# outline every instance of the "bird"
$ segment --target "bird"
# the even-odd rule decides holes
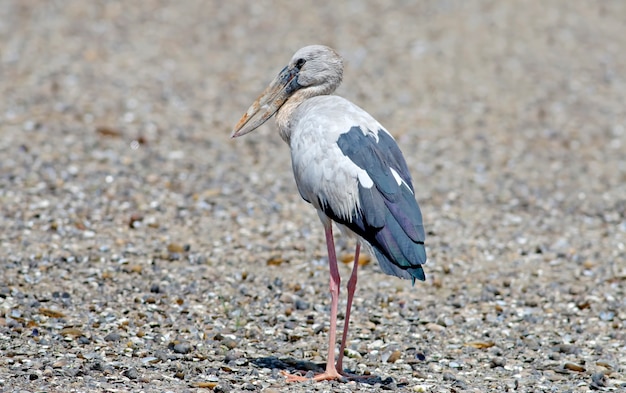
[[[315,207],[324,229],[328,255],[331,300],[328,356],[325,371],[310,378],[283,372],[289,382],[335,380],[358,377],[343,371],[343,359],[346,345],[351,308],[357,282],[357,272],[362,244],[372,250],[383,273],[405,279],[425,281],[423,266],[426,262],[425,235],[421,210],[416,200],[414,186],[404,156],[392,135],[368,113],[347,99],[332,94],[343,80],[343,59],[334,49],[323,45],[310,45],[297,50],[289,62],[277,75],[243,115],[234,128],[231,137],[236,138],[252,132],[275,115],[279,135],[290,147],[292,167],[297,188],[302,198]],[[341,279],[338,267],[333,234],[333,222],[343,233],[357,238],[352,271],[347,286],[348,292],[343,332],[337,362],[335,361],[337,313]]]

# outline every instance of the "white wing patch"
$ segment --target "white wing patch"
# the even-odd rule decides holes
[[[370,176],[368,175],[366,171],[360,168],[355,166],[357,170],[357,177],[359,182],[361,186],[365,188],[369,188],[373,187],[374,183]]]
[[[403,184],[413,193],[409,185],[405,182],[394,168],[390,168],[390,170],[396,181],[399,186],[403,185]]]

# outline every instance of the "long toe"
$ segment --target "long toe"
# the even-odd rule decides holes
[[[346,381],[346,378],[342,375],[335,371],[333,372],[326,372],[316,375],[311,378],[291,374],[285,371],[280,373],[285,376],[288,382],[298,382],[313,381],[317,382],[321,381],[332,380]]]

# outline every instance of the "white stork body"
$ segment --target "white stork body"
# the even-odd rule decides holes
[[[368,130],[377,130],[382,128],[371,116],[350,102],[338,96],[317,96],[304,101],[292,114],[290,138],[285,132],[281,132],[291,149],[293,171],[297,186],[302,197],[321,211],[320,200],[335,208],[338,216],[346,219],[350,217],[354,209],[360,207],[358,196],[358,183],[368,188],[373,187],[373,182],[366,172],[344,155],[337,144],[339,137],[355,126]]]
[[[314,380],[337,379],[344,375],[342,364],[352,301],[356,285],[360,242],[357,242],[353,269],[348,285],[348,296],[344,329],[339,357],[336,366],[334,360],[335,333],[340,279],[335,252],[332,231],[332,221],[371,245],[383,272],[403,278],[424,280],[424,273],[421,266],[426,260],[421,212],[414,197],[414,190],[407,166],[398,146],[390,134],[369,114],[346,99],[330,95],[341,82],[343,69],[342,60],[331,48],[315,45],[300,49],[237,124],[233,137],[241,136],[255,129],[275,114],[281,138],[290,146],[294,176],[301,196],[315,207],[325,228],[329,256],[331,301],[330,345],[326,371]],[[306,380],[300,376],[288,375],[290,381]]]

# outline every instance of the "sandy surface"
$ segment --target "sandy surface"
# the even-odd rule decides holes
[[[550,392],[625,391],[626,379],[626,2],[551,1],[426,1],[388,6],[378,2],[353,1],[325,7],[315,2],[182,1],[103,2],[3,0],[0,11],[0,391],[147,391],[281,391]],[[299,47],[320,42],[334,47],[347,59],[344,83],[338,92],[369,111],[394,134],[406,155],[425,220],[429,258],[426,282],[415,284],[381,274],[375,262],[362,267],[353,311],[347,368],[372,375],[368,383],[286,384],[280,372],[314,368],[326,358],[329,298],[324,235],[314,210],[300,199],[292,179],[288,150],[271,121],[253,134],[231,141],[232,125]],[[339,254],[349,257],[354,244],[338,239]],[[347,280],[349,264],[340,270]]]

